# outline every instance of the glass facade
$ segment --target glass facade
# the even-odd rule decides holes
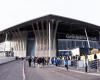
[[[58,50],[62,50],[71,49],[79,47],[80,48],[88,48],[88,45],[87,40],[83,40],[69,39],[58,39]],[[90,44],[90,48],[95,48],[99,49],[100,47],[100,41],[91,41],[90,39],[89,44]]]

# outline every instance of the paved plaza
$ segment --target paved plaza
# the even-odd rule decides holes
[[[60,67],[61,68],[54,66],[51,65],[47,66],[41,68],[37,66],[35,68],[32,64],[32,67],[28,67],[28,65],[26,61],[25,62],[23,61],[14,61],[12,62],[0,65],[0,80],[100,80],[100,75],[93,75],[86,73],[82,73],[69,70],[69,71],[66,70]]]

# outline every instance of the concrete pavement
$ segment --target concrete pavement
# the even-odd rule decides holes
[[[84,74],[72,71],[69,70],[69,71],[66,70],[55,66],[49,65],[51,66],[46,66],[43,68],[39,68],[38,66],[34,68],[33,64],[32,67],[28,67],[28,63],[26,61],[24,65],[23,66],[23,61],[12,61],[14,62],[5,63],[7,64],[0,65],[0,80],[100,80],[100,76],[92,75],[90,75],[86,73],[86,75],[84,72]]]
[[[21,61],[14,61],[12,62],[11,62],[3,64],[0,65],[0,80],[23,80],[23,74],[22,76],[23,71],[22,67],[23,69],[22,65],[23,67],[23,62]]]
[[[39,68],[39,67],[34,68],[33,66],[29,68],[28,65],[25,65],[25,70],[26,80],[33,80],[31,79],[36,80],[100,80],[100,76],[90,75],[86,73],[87,74],[83,74],[71,71],[68,71],[64,69],[59,68],[55,66],[51,66],[47,67],[49,66],[43,68]]]

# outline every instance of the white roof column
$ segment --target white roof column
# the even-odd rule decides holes
[[[36,22],[37,26],[37,30],[38,38],[38,56],[42,56],[41,49],[42,45],[41,44],[41,36],[42,38],[41,34],[41,30],[39,30],[39,22]]]
[[[48,27],[49,21],[46,21],[46,27],[44,37],[44,47],[46,56],[49,57],[48,53],[49,55],[49,50],[48,52],[49,48],[49,36],[48,38],[49,34],[48,31],[49,33]]]
[[[18,44],[18,49],[17,54],[18,52],[18,57],[21,57],[21,52],[20,54],[21,48],[21,42],[20,37],[18,33],[18,32],[15,31],[15,33],[17,37],[17,39],[16,39],[18,42],[17,46]]]
[[[44,33],[45,33],[43,21],[41,21],[41,27],[42,25],[41,35],[42,33],[41,37],[42,35],[41,39],[42,37],[41,41],[42,43],[40,44],[42,44],[41,48],[42,50],[42,54],[46,54],[44,48]]]
[[[38,57],[40,56],[40,37],[39,28],[37,27],[39,27],[38,23],[33,23],[32,25],[33,31],[35,35],[35,56]],[[35,24],[36,24],[36,25],[35,26]],[[36,30],[35,31],[35,29],[36,29]]]
[[[5,53],[6,46],[6,42],[8,38],[8,34],[6,32],[5,37],[4,47],[4,51]]]
[[[49,21],[49,27],[48,25],[49,29],[49,37],[48,35],[49,39],[49,57],[51,57],[51,25]]]
[[[37,36],[36,31],[34,27],[34,24],[32,23],[33,32],[35,36],[35,50],[34,48],[35,52],[34,56],[36,56],[37,50]]]
[[[54,31],[53,44],[53,55],[56,56],[56,36],[58,25],[59,25],[59,21],[54,22],[57,24],[53,27],[55,27]]]
[[[24,32],[21,32],[18,28],[18,33],[20,41],[20,57],[26,57],[26,49],[25,51],[24,47],[26,43],[24,41],[27,39],[23,38],[27,35],[24,35]]]
[[[57,30],[59,23],[59,21],[57,21],[51,20],[49,23],[49,57],[55,57],[56,55],[56,36]],[[55,24],[55,25],[54,26],[54,24]]]
[[[18,56],[19,47],[18,36],[16,32],[14,31],[10,31],[12,35],[12,39],[11,46],[13,48],[14,52],[14,56]]]

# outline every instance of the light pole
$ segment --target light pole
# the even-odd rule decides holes
[[[84,31],[85,29],[86,40],[87,38],[88,47],[87,51],[85,55],[85,72],[87,72],[88,68],[88,58],[87,54],[89,53],[90,45],[89,40],[86,29],[85,27]]]

